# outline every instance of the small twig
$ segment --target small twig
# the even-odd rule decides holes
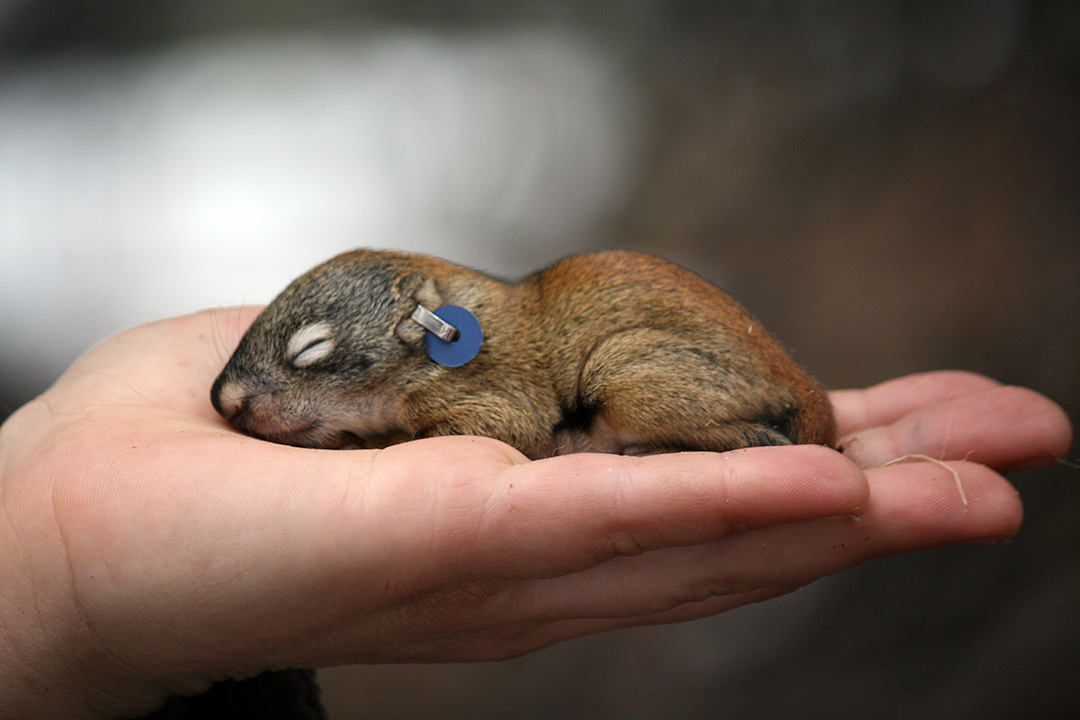
[[[961,480],[959,472],[954,467],[943,461],[927,455],[921,454],[907,454],[884,463],[879,467],[886,467],[907,460],[921,460],[933,463],[947,470],[952,474],[959,494],[962,502],[966,506],[968,502]]]

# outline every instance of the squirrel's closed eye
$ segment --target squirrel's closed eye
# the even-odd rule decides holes
[[[334,346],[333,329],[327,322],[320,321],[302,327],[293,334],[288,343],[286,353],[286,358],[290,364],[297,368],[304,368],[312,365],[325,357],[332,351]]]

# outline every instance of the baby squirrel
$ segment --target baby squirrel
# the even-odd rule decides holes
[[[444,435],[482,435],[505,441],[531,458],[585,451],[637,454],[687,450],[723,451],[754,445],[833,444],[835,437],[833,413],[826,394],[745,309],[722,291],[686,269],[649,255],[619,251],[573,255],[513,285],[437,258],[400,252],[357,250],[334,257],[292,282],[254,322],[212,387],[212,405],[239,430],[266,440],[306,447],[381,447],[410,439]],[[426,329],[411,317],[419,304],[432,311],[449,304],[468,308],[480,322],[484,341],[476,357],[458,368],[439,365],[425,353]]]

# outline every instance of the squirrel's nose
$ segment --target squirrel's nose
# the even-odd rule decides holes
[[[230,421],[247,406],[251,398],[261,395],[267,394],[271,391],[272,383],[265,375],[260,375],[246,381],[230,378],[227,373],[222,373],[215,382],[211,390],[211,402],[216,411],[226,419]]]

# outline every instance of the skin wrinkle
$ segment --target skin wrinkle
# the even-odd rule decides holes
[[[947,451],[952,435],[954,422],[952,416],[948,416],[945,421],[943,430],[941,434],[942,438],[938,455],[938,459],[945,460]],[[968,451],[967,455],[971,455]]]
[[[624,465],[614,473],[608,473],[609,481],[614,484],[612,521],[610,527],[605,533],[611,545],[610,549],[611,557],[622,556],[637,556],[645,553],[647,544],[638,541],[632,528],[632,523],[628,521],[626,508],[628,495],[633,493],[634,485],[634,479],[630,475],[628,466]],[[632,462],[635,469],[640,468],[641,462]]]
[[[677,599],[675,607],[680,607],[684,605],[700,603],[714,597],[723,597],[745,593],[756,589],[760,589],[762,585],[757,585],[742,591],[737,590],[733,583],[720,581],[718,578],[689,585],[683,593],[681,598]]]
[[[551,641],[543,638],[543,631],[550,623],[545,620],[522,619],[501,625],[496,629],[483,630],[485,623],[477,623],[475,627],[467,627],[439,632],[425,632],[416,636],[414,642],[400,658],[400,662],[427,662],[434,655],[446,658],[449,662],[496,661],[511,659],[550,645]]]
[[[50,420],[55,419],[56,415],[47,395],[41,395],[31,401],[18,410],[0,425],[0,451],[9,456],[7,449],[16,444],[12,441],[3,444],[4,435],[10,430],[10,437],[21,439],[27,431],[28,425],[31,429],[37,419],[32,416],[36,413],[44,412]]]
[[[518,650],[511,653],[501,653],[490,659],[502,659],[516,656],[549,645],[551,641],[543,630],[554,622],[555,626],[562,626],[570,622],[579,623],[583,620],[606,622],[608,629],[658,622],[656,618],[688,605],[701,605],[709,599],[726,593],[715,583],[701,585],[702,591],[691,589],[677,597],[673,595],[661,603],[665,608],[657,613],[648,613],[623,620],[618,609],[608,614],[582,618],[580,611],[576,607],[570,611],[575,619],[571,621],[560,619],[560,613],[532,613],[530,618],[505,627],[497,633],[499,637],[510,640],[518,639]],[[509,586],[498,592],[478,598],[484,612],[505,612],[499,608],[492,609],[492,604],[505,606],[525,601],[523,597],[536,595],[538,587],[544,585],[547,581],[539,580]],[[443,647],[437,641],[471,636],[472,627],[466,627],[440,636],[436,639],[430,638],[430,632],[422,636],[426,640],[435,640],[436,647]],[[541,602],[533,604],[535,608],[550,607],[550,599],[546,598]],[[416,658],[423,660],[429,650],[420,646]],[[559,638],[578,636],[577,632],[568,635],[560,632]],[[769,590],[769,596],[777,594]],[[748,598],[739,604],[752,600]],[[758,593],[756,589],[750,592]]]
[[[70,590],[71,606],[78,620],[77,625],[89,646],[87,653],[95,658],[91,663],[82,663],[83,667],[91,667],[100,672],[103,657],[112,666],[117,677],[137,677],[146,675],[147,665],[134,659],[126,660],[114,650],[110,649],[109,643],[99,634],[98,627],[87,607],[81,588],[83,574],[76,573],[76,564],[73,559],[70,535],[62,516],[59,493],[68,489],[56,486],[49,495],[53,520],[62,549],[67,571],[67,586]],[[103,709],[126,701],[119,690],[113,691],[112,687],[86,682],[86,688],[99,696],[96,702]],[[113,586],[113,594],[125,597],[125,603],[131,603],[136,599],[123,593],[111,566],[106,560],[90,571],[89,580],[100,581],[99,576],[108,577]],[[73,676],[78,677],[79,664],[74,657],[67,660]],[[65,655],[57,653],[57,657],[64,659]],[[101,593],[101,589],[95,589],[95,593]]]
[[[483,547],[494,545],[498,553],[498,541],[493,539],[509,534],[505,529],[512,529],[513,519],[507,518],[506,487],[501,483],[478,484],[470,477],[465,483],[451,487],[451,493],[456,497],[464,492],[464,497],[458,498],[454,505],[453,521],[459,526],[456,532],[448,538],[455,548],[465,546]],[[458,570],[458,581],[464,580],[464,589],[467,595],[475,593],[478,598],[487,597],[492,593],[477,576],[477,572],[469,573]],[[469,562],[469,557],[461,557],[457,559],[463,566]],[[501,579],[494,584],[501,587],[506,583]],[[464,538],[464,542],[457,541]]]
[[[671,587],[667,594],[657,599],[654,604],[660,609],[653,612],[668,611],[689,604],[696,604],[714,597],[737,595],[762,588],[764,584],[758,579],[740,582],[736,576],[718,574],[713,567],[709,572],[698,579],[688,581],[681,587]],[[716,556],[718,567],[722,567],[724,539],[706,545],[707,550]],[[646,568],[646,575],[650,573],[652,568]]]
[[[96,375],[107,378],[113,382],[126,388],[139,397],[147,407],[156,408],[160,405],[158,402],[152,399],[142,390],[134,385],[126,379],[110,373],[101,372]],[[130,403],[134,405],[138,405],[138,403]]]
[[[632,508],[640,504],[634,501],[639,485],[638,477],[648,473],[649,457],[628,457],[625,462],[619,463],[613,468],[608,464],[606,474],[616,490],[612,494],[614,506],[609,525],[604,534],[609,544],[605,547],[597,547],[590,568],[612,559],[620,557],[637,557],[658,546],[667,544],[672,541],[663,531],[663,527],[643,526],[637,530],[634,525],[640,525],[642,521],[633,516],[641,513],[628,512],[626,508]],[[683,477],[673,478],[673,484],[680,485]]]
[[[535,573],[537,560],[531,547],[524,546],[519,553],[513,551],[515,545],[521,544],[528,535],[538,525],[542,526],[549,519],[528,513],[528,507],[534,510],[541,505],[532,498],[547,495],[558,484],[579,482],[582,478],[575,474],[563,476],[557,480],[546,478],[541,483],[529,478],[529,467],[508,462],[496,481],[491,483],[493,493],[490,504],[485,510],[484,516],[492,519],[484,524],[484,530],[490,537],[484,545],[492,547],[491,562],[485,565],[485,572],[501,572],[516,579],[521,572]],[[576,565],[582,562],[559,553],[546,563],[541,575],[558,575],[568,563]],[[588,563],[593,562],[591,550],[583,562]],[[559,463],[559,459],[538,461]]]
[[[695,603],[686,603],[663,611],[616,619],[603,618],[595,619],[569,619],[548,628],[552,637],[577,636],[631,627],[648,626],[688,621],[707,617],[746,605],[787,594],[796,590],[802,586],[774,586],[759,589],[736,595],[717,595]],[[565,628],[574,628],[570,632]],[[547,641],[542,647],[551,642]]]
[[[12,459],[11,454],[5,446],[0,441],[0,505],[3,509],[7,527],[10,527],[12,523],[11,511],[15,503],[15,498],[9,496],[8,483],[2,482],[2,478],[11,477],[11,467]]]
[[[721,516],[725,518],[723,522],[728,528],[724,535],[743,532],[748,529],[748,524],[737,516],[733,517],[728,510],[732,500],[732,490],[737,483],[734,477],[734,471],[729,463],[723,463],[724,471],[722,481],[716,484],[722,494],[719,505]],[[736,450],[735,454],[742,454],[745,450]]]
[[[492,562],[485,565],[488,572],[500,572],[517,582],[523,572],[534,576],[538,573],[537,560],[532,549],[527,546],[507,557],[508,551],[512,551],[515,545],[521,544],[536,524],[546,522],[546,518],[538,518],[527,513],[527,508],[538,506],[531,498],[549,493],[553,483],[549,481],[540,483],[519,477],[522,469],[520,465],[509,465],[492,486],[497,493],[492,497],[492,504],[485,512],[485,517],[494,518],[490,523],[485,523],[485,530],[492,538],[485,543],[493,547]],[[590,564],[595,562],[591,549],[582,560],[570,557],[562,553],[551,557],[539,575],[554,576],[564,572],[566,564]],[[576,482],[581,479],[577,476],[568,476],[561,479],[565,482]]]
[[[29,603],[23,602],[16,605],[4,598],[3,602],[16,609],[15,616],[17,620],[14,631],[5,624],[0,625],[4,631],[3,637],[14,661],[13,667],[21,668],[26,682],[37,687],[40,692],[49,692],[53,686],[47,679],[38,679],[38,663],[34,656],[55,656],[55,649],[50,653],[40,652],[40,644],[50,645],[52,637],[48,632],[49,623],[44,620],[41,608],[41,597],[37,592],[31,596]],[[23,547],[24,556],[29,558],[28,548],[19,534],[14,532],[14,527],[9,521],[6,526],[13,531],[7,534],[13,544]],[[28,628],[41,630],[36,639],[31,637],[31,642],[28,646],[15,641],[21,636],[30,636]],[[25,577],[34,575],[32,567],[19,567],[19,575]],[[8,615],[0,615],[2,619]]]
[[[441,649],[451,646],[447,641],[470,636],[486,626],[488,617],[506,614],[505,608],[516,601],[516,581],[482,582],[471,581],[462,585],[457,578],[448,578],[441,587],[420,593],[377,611],[371,617],[381,616],[389,622],[385,625],[397,636],[406,636],[412,642],[401,649],[407,650],[399,661],[425,660],[425,654],[419,650],[428,642]],[[407,647],[418,648],[411,657]]]
[[[452,577],[457,571],[450,569],[468,563],[469,557],[458,557],[458,548],[471,546],[482,533],[487,520],[467,524],[461,523],[461,513],[455,511],[448,516],[453,529],[448,539],[446,528],[434,526],[428,528],[425,539],[419,541],[426,548],[422,554],[433,565],[431,574],[436,578],[427,582],[436,584],[432,587],[417,587],[405,592],[425,595],[438,592],[444,581],[437,570],[441,568]],[[459,506],[467,510],[472,510],[473,496],[479,485],[467,469],[468,458],[448,457],[442,465],[456,469],[456,480],[444,486],[433,487],[424,483],[421,475],[409,494],[412,499],[423,498],[421,512],[433,506],[445,508],[439,515],[447,520],[446,508]],[[370,489],[389,484],[395,497],[412,479],[402,479],[403,473],[415,477],[423,470],[411,467],[404,470],[397,466],[399,452],[393,447],[372,451]],[[384,500],[368,498],[368,507],[376,507]],[[414,537],[406,541],[415,545],[419,539]],[[493,489],[489,487],[489,497],[485,504],[490,503]],[[440,494],[432,494],[435,489],[441,490]],[[390,497],[391,504],[398,504]],[[378,517],[380,513],[376,511],[373,516]],[[491,512],[485,511],[487,517]]]
[[[725,459],[719,466],[719,477],[711,479],[711,496],[708,500],[708,513],[712,520],[713,526],[724,528],[720,534],[725,535],[738,530],[730,519],[726,519],[725,511],[729,504],[734,481],[734,475],[732,464]],[[695,470],[688,474],[690,481],[696,484],[702,483],[701,478],[715,476],[717,471],[707,466],[708,456],[703,454],[683,454],[684,458],[694,458]],[[661,532],[661,536],[664,540],[664,544],[668,544],[669,538]],[[661,530],[666,526],[661,525]]]
[[[593,582],[595,574],[589,569],[558,579],[552,583],[541,581],[531,581],[516,589],[524,593],[533,607],[533,615],[547,621],[564,621],[568,619],[617,620],[627,617],[628,607],[615,602],[608,605],[605,613],[585,612],[588,602],[582,603],[578,598],[579,584]],[[642,609],[629,617],[627,625],[639,624],[635,618],[649,617],[672,612],[686,605],[696,605],[712,597],[726,596],[738,589],[715,577],[688,584],[685,589],[674,587],[666,588],[667,592],[651,601],[649,610]],[[606,568],[600,571],[604,575],[617,580],[616,585],[627,584],[654,584],[652,567],[639,568],[627,577],[619,579],[619,573],[635,563],[635,558],[619,557],[609,561]],[[560,594],[565,602],[553,602],[550,584],[565,588]],[[748,591],[755,592],[760,588],[760,584],[747,584]],[[718,544],[710,544],[706,551],[712,553]],[[534,611],[539,608],[547,608],[547,612],[539,613]],[[649,553],[664,554],[664,550],[656,550]],[[622,627],[625,623],[619,622],[612,627]]]
[[[899,425],[894,432],[896,437],[892,447],[897,448],[902,445],[923,447],[930,451],[923,454],[931,454],[930,448],[936,444],[935,438],[942,437],[942,431],[951,431],[951,415],[944,418],[920,416],[907,426]],[[962,456],[948,450],[947,444],[942,443],[936,455],[938,460],[955,459]]]
[[[70,624],[67,616],[60,618],[52,617],[46,618],[41,606],[43,593],[35,593],[33,597],[34,613],[42,630],[41,637],[49,648],[48,655],[56,659],[67,671],[66,675],[86,693],[95,697],[87,704],[92,707],[98,704],[103,708],[122,700],[122,696],[108,687],[101,687],[84,676],[88,668],[100,671],[101,667],[98,657],[103,656],[116,664],[120,660],[111,652],[98,634],[80,592],[71,552],[71,544],[59,511],[56,492],[60,489],[54,485],[49,495],[50,515],[59,543],[66,574],[62,583],[71,599],[69,606],[75,622]],[[90,647],[84,646],[82,655],[73,657],[66,651],[66,635],[71,630],[76,631]],[[86,663],[83,655],[95,657],[95,662]],[[50,564],[56,561],[51,556],[42,561]],[[34,663],[26,662],[26,667],[34,667]],[[127,670],[135,669],[128,665]]]
[[[351,463],[347,470],[346,479],[342,484],[340,497],[337,502],[338,510],[344,517],[357,518],[359,522],[363,523],[364,519],[371,516],[373,483],[372,479],[376,477],[375,467],[379,451],[345,450],[344,452],[350,453],[350,460],[355,461],[355,468]]]
[[[696,485],[702,483],[702,478],[709,477],[706,513],[710,520],[710,535],[723,538],[731,534],[745,531],[750,525],[741,516],[740,512],[731,512],[732,507],[738,508],[740,503],[738,492],[747,487],[745,479],[740,477],[736,460],[743,451],[737,450],[730,454],[723,455],[718,458],[705,454],[684,454],[683,458],[693,458],[695,468],[687,474],[688,481]],[[670,539],[665,537],[665,544],[670,544]]]

